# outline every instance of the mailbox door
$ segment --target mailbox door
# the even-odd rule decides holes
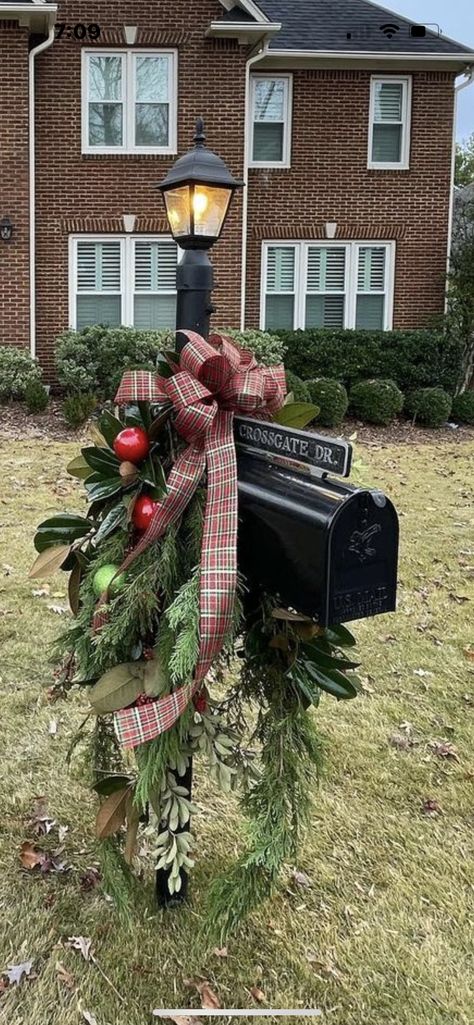
[[[399,532],[397,514],[390,500],[381,492],[360,490],[339,511],[332,524],[331,534],[329,578],[329,623],[342,623],[396,610],[396,600]]]

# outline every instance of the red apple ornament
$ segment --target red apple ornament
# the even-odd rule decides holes
[[[156,502],[148,496],[140,496],[136,501],[133,510],[132,518],[135,528],[141,531],[145,531],[150,523],[158,503]]]
[[[129,462],[135,464],[142,462],[148,454],[150,445],[148,437],[145,431],[139,427],[130,427],[121,431],[116,437],[113,445],[115,453],[120,460]]]

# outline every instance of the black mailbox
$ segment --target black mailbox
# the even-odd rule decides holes
[[[396,606],[398,547],[398,517],[393,505],[382,492],[355,487],[332,478],[308,476],[290,467],[279,466],[247,454],[238,454],[239,497],[239,565],[253,587],[261,587],[280,597],[283,605],[318,619],[323,627],[393,611]]]

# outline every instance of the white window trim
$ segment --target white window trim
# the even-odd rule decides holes
[[[121,252],[121,326],[128,327],[134,327],[134,307],[136,295],[175,295],[177,290],[140,291],[135,289],[135,246],[137,242],[174,242],[172,235],[158,235],[148,234],[144,235],[116,234],[74,234],[69,236],[69,328],[76,331],[77,319],[77,295],[113,295],[118,293],[110,291],[99,293],[95,291],[78,293],[77,286],[78,254],[78,242],[102,242],[119,241]],[[178,259],[182,251],[178,249]]]
[[[178,68],[177,49],[127,49],[121,48],[101,49],[82,48],[82,153],[90,155],[152,154],[177,155]],[[169,56],[171,61],[169,85],[169,142],[167,146],[135,146],[135,84],[134,61],[137,56]],[[89,142],[89,79],[88,68],[90,55],[97,56],[125,56],[122,62],[123,74],[122,88],[123,122],[123,146],[91,146]]]
[[[348,242],[344,240],[328,241],[321,239],[306,241],[294,241],[282,239],[262,242],[260,301],[260,329],[265,331],[267,290],[266,292],[268,253],[269,248],[278,247],[293,248],[295,252],[295,273],[294,292],[268,294],[295,294],[293,330],[305,330],[306,310],[306,298],[308,294],[333,294],[331,293],[306,292],[308,249],[312,247],[335,248],[346,248],[346,289],[345,316],[343,329],[355,329],[357,301],[358,294],[365,294],[357,292],[358,264],[358,248],[383,247],[387,251],[386,270],[386,287],[384,293],[371,292],[367,294],[385,294],[383,331],[392,330],[393,325],[396,242],[377,239],[358,240]],[[342,294],[335,291],[333,295]]]
[[[410,166],[411,122],[412,94],[412,76],[382,75],[372,75],[370,85],[369,126],[368,151],[368,168],[378,170],[408,170]],[[401,157],[400,162],[377,162],[372,159],[375,110],[375,98],[376,84],[380,82],[391,82],[403,85],[402,112],[402,134]]]
[[[282,169],[291,167],[292,116],[293,104],[293,75],[289,73],[273,73],[253,73],[250,77],[248,122],[249,139],[248,143],[250,157],[249,168],[278,168]],[[253,160],[254,122],[255,83],[259,79],[280,79],[286,81],[283,141],[283,156],[281,161]]]

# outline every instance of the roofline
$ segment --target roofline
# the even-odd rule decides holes
[[[37,0],[29,4],[26,3],[2,4],[0,0],[0,19],[10,21],[18,21],[21,27],[39,28],[43,31],[48,31],[51,26],[55,24],[58,7],[56,3],[44,3]]]
[[[220,0],[223,7],[229,12],[234,6],[238,6],[245,11],[258,22],[270,23],[270,20],[260,7],[252,0]]]
[[[420,23],[395,10],[377,2],[377,0],[366,0],[364,1],[379,10],[396,17],[400,19],[405,23],[411,25]],[[442,39],[460,46],[459,41],[447,36],[440,30],[440,35],[437,36],[435,32],[433,32],[428,26],[427,30],[430,36],[435,39]]]
[[[218,37],[236,36],[244,41],[258,39],[264,36],[273,36],[280,32],[282,25],[281,23],[263,22],[233,22],[217,20],[213,21],[206,31],[205,36]]]
[[[288,68],[295,64],[305,67],[325,67],[338,65],[344,67],[354,64],[360,64],[368,68],[381,69],[385,63],[389,66],[396,66],[407,65],[423,67],[427,65],[442,67],[446,65],[452,66],[454,70],[461,72],[474,66],[474,52],[441,54],[431,52],[427,53],[370,51],[302,50],[287,50],[270,48],[262,61],[267,67],[271,65],[272,60]]]

